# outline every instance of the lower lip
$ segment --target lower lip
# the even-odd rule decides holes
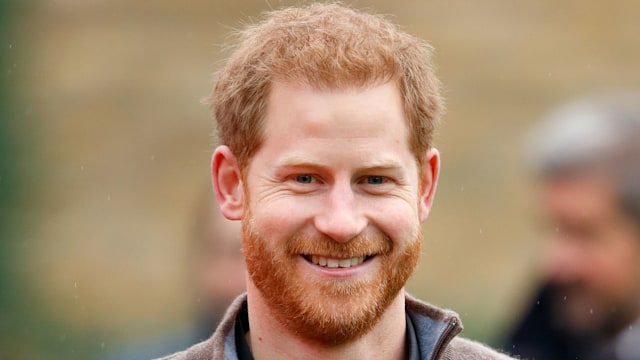
[[[301,256],[301,261],[313,270],[322,276],[333,278],[345,278],[350,277],[357,276],[366,272],[367,270],[377,258],[377,257],[370,258],[358,265],[347,268],[343,268],[339,267],[335,268],[323,267],[319,265],[316,265],[308,261],[303,257]]]

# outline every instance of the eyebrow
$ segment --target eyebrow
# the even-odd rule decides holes
[[[292,156],[286,157],[278,161],[274,165],[274,167],[279,168],[287,167],[290,168],[314,168],[327,169],[331,166],[325,164],[321,161],[316,161],[305,156],[293,155]],[[387,157],[385,158],[376,159],[364,161],[357,167],[356,171],[371,170],[395,170],[403,168],[397,160]]]

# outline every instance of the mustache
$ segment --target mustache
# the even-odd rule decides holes
[[[567,298],[571,298],[575,296],[581,296],[586,293],[590,291],[589,287],[585,283],[581,281],[571,281],[573,282],[558,284],[559,283],[549,284],[549,292],[552,297],[557,300],[566,300]]]
[[[344,242],[338,242],[322,234],[312,235],[298,234],[288,239],[285,246],[286,251],[290,256],[309,255],[317,255],[335,258],[351,258],[361,256],[383,255],[392,251],[394,245],[392,240],[387,236],[379,232],[374,233],[360,234],[348,241]]]

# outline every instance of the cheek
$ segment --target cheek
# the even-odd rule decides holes
[[[395,242],[405,242],[415,237],[417,231],[421,231],[420,223],[418,217],[416,208],[413,208],[407,204],[393,206],[387,203],[387,206],[382,206],[375,214],[370,217],[373,226],[378,228]]]
[[[238,294],[244,289],[245,271],[244,260],[240,257],[236,258],[220,258],[212,260],[208,266],[204,268],[204,285],[209,294],[226,295],[230,293],[234,294]]]
[[[310,207],[303,201],[297,201],[280,201],[267,204],[253,204],[249,213],[253,230],[259,230],[261,237],[275,241],[289,237],[301,230],[307,222],[308,224],[310,217]]]
[[[622,295],[631,291],[637,291],[636,289],[640,288],[640,244],[634,239],[630,239],[625,237],[612,235],[611,239],[606,247],[600,248],[594,256],[597,258],[592,269],[593,276],[598,278],[600,287],[609,291]]]

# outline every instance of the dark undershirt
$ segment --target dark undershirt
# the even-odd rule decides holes
[[[236,323],[234,327],[236,348],[238,360],[254,360],[249,346],[246,339],[246,334],[249,330],[249,324],[247,304],[245,301],[236,319]],[[414,325],[407,313],[406,315],[406,336],[405,343],[408,360],[419,360],[419,350]]]
[[[236,323],[234,328],[235,334],[235,339],[236,351],[238,356],[238,360],[254,360],[252,355],[248,344],[246,338],[246,334],[249,330],[249,324],[247,302],[245,302],[242,306],[236,318]]]

